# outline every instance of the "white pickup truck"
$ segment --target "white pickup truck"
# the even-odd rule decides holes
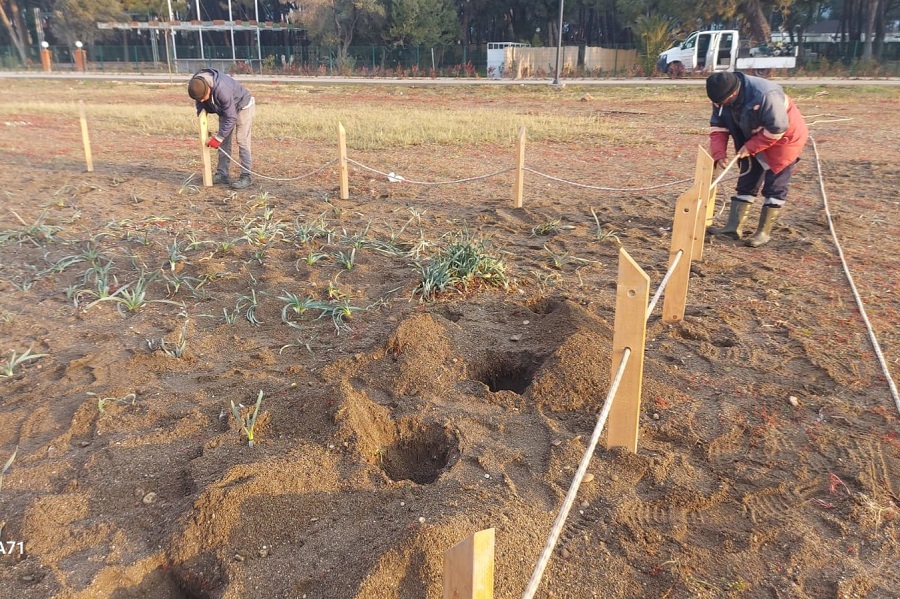
[[[671,77],[681,77],[684,73],[741,70],[755,75],[768,76],[773,69],[795,68],[798,48],[787,45],[763,46],[753,48],[741,46],[738,30],[695,31],[685,40],[673,46],[659,55],[657,68]]]

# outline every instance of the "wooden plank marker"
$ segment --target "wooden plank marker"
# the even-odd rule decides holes
[[[490,528],[475,533],[446,551],[444,555],[443,590],[443,599],[493,599],[495,528]]]
[[[87,172],[93,172],[92,156],[88,128],[87,124],[85,106],[83,100],[79,100],[79,106],[80,120],[86,164],[86,168]]]
[[[665,293],[663,308],[663,321],[670,324],[680,322],[684,316],[687,293],[694,246],[694,241],[698,220],[702,223],[703,219],[698,217],[700,213],[700,190],[696,184],[679,197],[676,204],[673,222],[669,261],[670,268],[679,250],[683,252],[677,265],[672,272]]]
[[[624,447],[633,453],[637,451],[646,329],[646,314],[648,305],[650,280],[648,275],[636,264],[624,248],[620,248],[619,259],[611,375],[615,377],[626,349],[630,348],[631,352],[611,408],[607,423],[607,448]]]
[[[211,159],[207,143],[209,135],[208,132],[208,116],[206,111],[201,111],[199,117],[199,138],[201,153],[202,169],[203,185],[210,188],[213,184]]]
[[[693,259],[698,262],[702,260],[706,233],[706,226],[712,224],[713,213],[715,205],[715,188],[711,187],[712,179],[715,168],[715,163],[711,156],[700,146],[698,153],[694,186],[698,188],[700,205],[698,210],[693,249]]]
[[[517,143],[517,156],[515,180],[513,190],[513,204],[515,208],[523,208],[524,178],[525,150],[526,132],[525,127],[522,127],[519,132]]]
[[[343,126],[340,122],[338,126],[339,158],[340,182],[340,199],[349,199],[349,179],[346,144],[346,134]]]

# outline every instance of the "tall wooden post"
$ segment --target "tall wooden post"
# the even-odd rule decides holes
[[[493,599],[495,529],[491,528],[475,533],[448,550],[444,553],[443,592],[443,599]]]
[[[349,199],[349,177],[346,144],[346,134],[343,125],[339,122],[338,132],[339,154],[340,188],[340,199]]]
[[[80,120],[86,164],[86,168],[87,172],[93,172],[93,167],[91,149],[88,128],[87,124],[85,106],[83,100],[79,100],[79,108]]]
[[[624,447],[632,452],[637,451],[646,329],[646,314],[648,305],[650,278],[635,262],[624,249],[620,247],[611,372],[614,379],[627,347],[631,352],[610,410],[607,428],[607,448]]]
[[[199,119],[200,124],[199,131],[199,136],[201,155],[203,183],[204,187],[209,187],[213,185],[212,171],[210,154],[207,146],[208,136],[208,116],[205,110],[200,112]]]
[[[515,180],[513,190],[513,204],[515,208],[521,208],[523,205],[524,181],[525,148],[526,134],[526,130],[523,126],[520,130],[517,141],[517,158]]]
[[[715,188],[711,187],[712,179],[715,168],[715,160],[700,146],[695,173],[695,181],[694,185],[698,188],[700,205],[697,216],[697,226],[695,231],[693,249],[693,259],[700,262],[703,257],[706,229],[707,224],[712,224],[712,213],[714,209]]]
[[[680,322],[684,316],[692,257],[694,237],[699,209],[697,198],[689,194],[683,194],[676,203],[675,214],[673,221],[669,266],[673,264],[678,251],[682,250],[682,256],[673,270],[666,290],[663,305],[663,321],[670,324]]]

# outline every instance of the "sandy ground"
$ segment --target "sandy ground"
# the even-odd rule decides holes
[[[196,187],[200,165],[192,130],[178,136],[124,130],[111,119],[91,123],[95,172],[86,173],[77,116],[8,108],[52,89],[58,101],[106,102],[101,87],[15,81],[0,98],[0,317],[1,367],[27,350],[46,356],[18,364],[0,382],[0,466],[19,448],[0,489],[0,585],[11,598],[440,598],[444,551],[479,529],[496,528],[495,597],[521,597],[590,436],[609,386],[618,253],[623,246],[657,285],[666,273],[674,202],[687,184],[637,191],[611,191],[572,186],[528,173],[522,210],[511,206],[512,172],[459,185],[425,186],[396,183],[353,165],[349,200],[339,200],[336,165],[297,181],[258,180],[247,191]],[[722,237],[709,239],[702,262],[693,263],[685,320],[674,327],[649,317],[638,452],[598,447],[538,594],[542,597],[661,597],[900,598],[900,445],[898,413],[828,230],[817,164],[840,242],[889,367],[900,373],[900,144],[897,93],[804,91],[793,94],[811,123],[818,156],[810,144],[794,177],[791,198],[770,245],[754,250]],[[546,141],[528,145],[527,166],[572,182],[633,190],[692,176],[697,145],[704,145],[708,104],[692,92],[625,100],[570,86],[561,91],[504,91],[504,101],[525,114],[583,114],[644,131],[627,145],[587,136],[577,143]],[[513,143],[351,150],[351,159],[419,181],[449,181],[513,166]],[[424,302],[416,291],[430,257],[462,235],[476,240],[505,265],[509,286],[470,285]],[[330,144],[256,136],[257,171],[281,178],[314,171],[335,157]],[[351,111],[398,101],[391,89],[330,88],[306,95],[302,108],[340,102]],[[416,108],[452,105],[460,92],[405,88],[403,101]],[[140,87],[148,102],[190,111],[180,87]],[[263,392],[252,448],[231,411],[232,401],[247,413]],[[289,295],[347,309],[347,318],[289,307]],[[254,86],[260,104],[295,101],[283,88]],[[148,303],[131,310],[122,299],[138,290],[143,275]],[[734,180],[720,186],[719,207]]]

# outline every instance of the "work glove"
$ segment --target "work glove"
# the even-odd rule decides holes
[[[214,149],[218,149],[223,141],[223,139],[217,135],[216,136],[210,137],[207,143],[207,146]]]

